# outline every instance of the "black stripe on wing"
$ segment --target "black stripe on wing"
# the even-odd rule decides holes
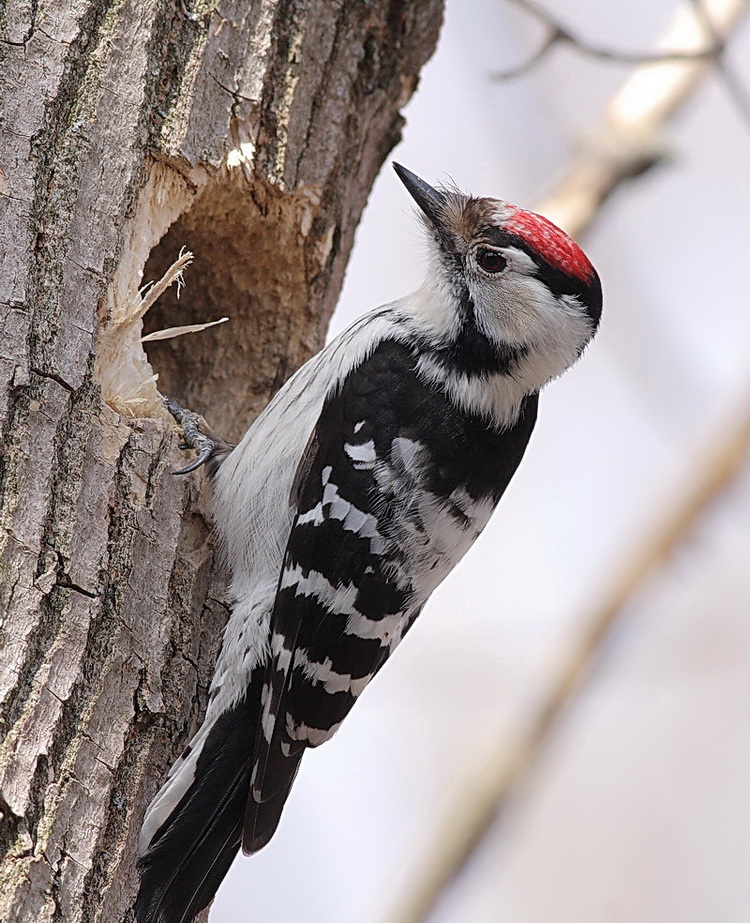
[[[536,414],[536,396],[528,397],[516,426],[501,433],[458,409],[439,388],[422,380],[416,372],[416,352],[402,344],[385,340],[343,383],[339,391],[326,401],[292,491],[297,513],[289,536],[271,622],[271,654],[265,677],[261,726],[257,739],[248,813],[249,825],[257,805],[276,797],[290,785],[287,761],[299,759],[302,749],[330,738],[372,676],[376,673],[426,600],[416,597],[411,569],[422,567],[434,544],[423,517],[422,499],[447,511],[448,537],[467,528],[456,497],[471,511],[473,505],[494,504],[507,486],[528,442]],[[415,548],[421,563],[415,566]]]
[[[410,353],[398,347],[400,362],[367,360],[349,375],[339,392],[326,401],[292,492],[298,509],[288,542],[271,622],[272,650],[266,674],[261,726],[257,741],[251,800],[260,803],[275,796],[284,782],[283,761],[304,747],[317,745],[333,733],[368,681],[388,656],[390,641],[404,611],[408,609],[412,589],[398,565],[399,550],[393,547],[391,521],[395,507],[385,504],[376,478],[377,458],[376,441],[389,446],[395,435],[388,397],[398,391],[397,383],[415,363]]]

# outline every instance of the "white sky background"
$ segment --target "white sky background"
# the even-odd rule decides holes
[[[433,599],[395,656],[365,693],[333,742],[307,754],[277,835],[263,853],[235,864],[212,909],[211,923],[383,923],[419,868],[443,819],[482,758],[520,720],[544,686],[552,657],[603,591],[646,526],[662,515],[750,382],[750,319],[746,277],[750,262],[750,128],[711,77],[666,136],[674,160],[616,195],[587,236],[585,247],[604,280],[605,310],[601,333],[578,367],[545,391],[529,451],[486,533]],[[589,690],[569,717],[502,834],[494,837],[433,918],[438,923],[747,923],[750,904],[750,537],[749,475],[725,497],[660,579],[651,583],[609,645]],[[528,77],[509,83],[490,83],[488,73],[523,61],[540,41],[535,23],[501,0],[448,0],[445,32],[406,114],[404,140],[392,157],[432,183],[450,177],[462,188],[531,207],[549,190],[582,134],[629,70],[558,50]],[[332,332],[338,332],[360,313],[416,288],[422,278],[421,242],[410,199],[389,167],[378,178],[363,219]],[[554,14],[590,40],[624,49],[645,50],[670,19],[675,0],[546,0]],[[736,37],[730,59],[750,87],[750,27]]]

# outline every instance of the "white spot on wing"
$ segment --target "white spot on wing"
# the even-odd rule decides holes
[[[343,522],[351,510],[353,509],[352,504],[347,501],[340,496],[337,495],[331,500],[329,513],[331,518]],[[334,485],[328,485],[325,490],[327,491]]]
[[[266,684],[264,687],[264,700],[263,711],[261,719],[262,730],[266,741],[270,741],[272,736],[276,715],[272,710],[271,705],[271,697],[269,688]]]
[[[311,682],[317,685],[322,685],[326,692],[333,694],[346,691],[355,697],[359,696],[371,678],[370,674],[363,677],[354,678],[348,674],[340,673],[334,670],[331,658],[327,658],[321,663],[309,660],[305,651],[298,649],[295,655],[294,665],[295,669],[299,668]]]
[[[284,646],[277,656],[276,665],[277,663],[277,669],[281,671],[286,671],[291,663],[291,657],[292,651],[285,647]]]
[[[326,729],[313,728],[301,723],[294,726],[288,721],[288,732],[290,737],[302,742],[308,742],[310,746],[315,747],[327,741],[333,736],[340,726],[341,721]]]
[[[379,619],[371,619],[359,613],[355,612],[348,617],[345,630],[347,634],[366,639],[376,639],[384,643],[389,642],[397,631],[404,617],[404,613],[397,613],[383,616]]]
[[[389,614],[377,619],[370,619],[357,610],[354,604],[358,594],[358,588],[351,583],[336,588],[320,573],[311,570],[305,577],[300,566],[296,565],[284,572],[281,583],[281,588],[296,586],[296,596],[312,596],[324,605],[332,616],[347,616],[346,621],[342,629],[344,633],[365,639],[375,639],[387,644],[398,630],[404,615],[400,613]],[[373,574],[372,567],[367,569]]]
[[[350,531],[362,534],[365,534],[365,530],[369,525],[366,514],[352,506],[343,521],[344,528]]]
[[[346,615],[356,612],[354,605],[358,590],[353,584],[347,584],[340,587],[335,587],[319,572],[312,570],[305,577],[299,564],[286,569],[282,577],[281,588],[295,586],[295,596],[310,596],[315,598],[320,602],[334,615]]]
[[[314,525],[319,525],[324,521],[325,517],[322,503],[318,503],[317,505],[307,512],[298,516],[297,523],[300,524],[306,524],[310,523]]]
[[[360,470],[366,469],[371,467],[376,463],[377,459],[373,439],[361,445],[346,443],[344,447],[345,452],[354,463],[355,469]]]
[[[373,554],[382,554],[386,548],[385,541],[378,531],[377,519],[370,514],[359,510],[350,502],[340,495],[337,485],[329,480],[332,472],[331,466],[323,469],[322,476],[324,488],[322,500],[310,510],[299,515],[297,521],[299,525],[309,523],[320,525],[327,517],[341,522],[345,529],[370,540],[370,549]]]

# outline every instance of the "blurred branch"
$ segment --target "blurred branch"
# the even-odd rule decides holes
[[[505,81],[517,78],[528,72],[545,57],[550,50],[559,45],[568,45],[579,53],[585,56],[621,64],[651,64],[678,61],[717,60],[724,50],[724,45],[719,36],[708,32],[708,37],[712,39],[711,43],[703,48],[680,51],[661,51],[638,53],[609,48],[595,44],[583,38],[557,19],[553,15],[530,0],[511,0],[514,5],[527,12],[543,23],[547,34],[539,50],[532,55],[530,59],[515,67],[506,70],[493,73],[490,78],[496,81]]]
[[[589,225],[607,199],[622,182],[639,175],[664,159],[666,148],[663,138],[663,128],[691,97],[700,81],[716,65],[713,59],[703,57],[695,60],[665,61],[636,67],[609,103],[551,194],[538,205],[538,210],[576,237]],[[748,0],[704,0],[701,14],[697,15],[691,7],[678,7],[672,21],[656,47],[662,49],[678,46],[686,50],[702,48],[705,44],[707,23],[711,24],[712,33],[722,47],[749,8]]]
[[[673,511],[654,530],[645,535],[601,605],[588,615],[575,642],[562,658],[554,678],[524,730],[491,759],[478,782],[465,786],[459,803],[451,811],[411,895],[393,918],[400,923],[419,923],[426,920],[448,886],[464,868],[539,759],[548,740],[568,708],[580,692],[606,636],[635,593],[691,531],[720,492],[736,478],[750,449],[750,402],[737,415],[741,421],[719,444]],[[537,209],[576,237],[586,229],[610,194],[623,182],[662,159],[661,129],[689,98],[712,61],[703,54],[693,60],[665,61],[638,66],[613,98],[585,145],[551,194]],[[703,47],[707,22],[721,47],[750,5],[747,0],[705,0],[700,17],[680,8],[658,46]]]
[[[750,125],[750,94],[738,76],[728,63],[724,55],[718,55],[715,62],[715,69],[727,92],[744,120]],[[711,36],[717,42],[717,32],[711,16],[710,9],[705,6],[703,0],[691,0],[696,17],[700,20],[707,35]]]
[[[515,741],[507,742],[484,769],[474,786],[465,786],[460,800],[446,821],[443,835],[438,838],[429,865],[405,907],[394,916],[398,923],[418,923],[427,919],[444,891],[466,865],[537,763],[548,741],[591,674],[597,656],[614,623],[645,582],[690,534],[718,496],[737,479],[750,452],[750,402],[749,398],[739,412],[739,423],[718,444],[714,454],[706,461],[674,510],[652,531],[639,541],[630,561],[611,586],[602,603],[584,621],[578,637],[560,657],[555,676],[531,720]]]

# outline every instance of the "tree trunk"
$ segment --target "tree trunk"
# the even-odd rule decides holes
[[[113,921],[127,919],[136,886],[133,855],[142,813],[172,760],[199,723],[227,609],[214,565],[201,476],[172,478],[182,459],[156,387],[202,412],[220,433],[236,438],[289,374],[321,344],[367,193],[403,122],[399,114],[436,42],[442,0],[242,0],[76,0],[67,4],[10,0],[0,14],[0,86],[3,94],[0,151],[0,417],[3,441],[0,474],[0,919],[10,921]],[[228,317],[224,325],[169,341],[142,344],[142,280],[159,280],[184,246],[196,255],[179,302],[175,285],[155,302],[145,320],[149,330]]]

